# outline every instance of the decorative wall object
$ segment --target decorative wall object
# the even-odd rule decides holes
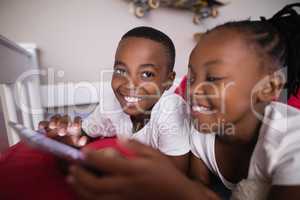
[[[225,4],[221,2],[216,0],[125,0],[131,3],[131,8],[133,8],[133,11],[136,17],[141,18],[148,14],[150,11],[156,9],[160,7],[167,7],[184,10],[189,10],[193,12],[194,13],[193,22],[198,25],[200,21],[209,17],[217,17],[218,15],[218,7],[222,6]]]

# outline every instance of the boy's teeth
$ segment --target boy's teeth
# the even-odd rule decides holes
[[[209,108],[203,106],[199,106],[196,105],[192,106],[192,110],[196,112],[205,113],[212,113],[213,111]]]
[[[139,97],[133,97],[125,96],[124,99],[129,103],[136,103],[142,99]]]

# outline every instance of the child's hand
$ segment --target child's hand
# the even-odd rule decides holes
[[[68,115],[60,116],[62,115],[53,115],[55,116],[51,117],[50,121],[41,121],[39,124],[39,130],[43,130],[45,132],[46,136],[64,143],[73,146],[77,147],[81,147],[87,144],[88,140],[88,136],[82,136],[81,123],[82,121],[80,117],[75,117],[73,122]]]
[[[197,185],[182,174],[167,158],[157,151],[151,148],[134,141],[130,141],[125,146],[137,153],[136,157],[132,159],[127,159],[121,156],[118,152],[113,149],[109,149],[100,151],[85,151],[86,161],[105,175],[99,177],[79,166],[72,166],[67,180],[73,187],[78,195],[83,199],[96,200],[96,199],[107,200],[125,200],[129,199],[162,200],[168,199],[189,200],[198,199],[202,197],[205,199],[219,199],[216,195],[203,186]]]

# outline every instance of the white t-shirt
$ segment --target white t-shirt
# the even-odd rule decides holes
[[[136,133],[132,133],[132,122],[129,116],[124,113],[112,90],[108,90],[104,96],[107,98],[102,98],[99,104],[92,114],[83,120],[82,127],[85,132],[91,137],[102,137],[117,136],[126,137],[137,140],[158,150],[167,155],[174,156],[179,156],[188,153],[190,149],[189,140],[189,124],[187,119],[186,103],[180,96],[168,91],[165,92],[154,106],[151,112],[151,116],[148,123],[140,130]]]
[[[263,125],[261,126],[258,140],[251,158],[248,175],[248,179],[268,183],[271,185],[300,185],[300,176],[299,172],[300,166],[300,110],[294,108],[285,104],[273,102],[266,107],[264,116],[262,117],[263,121]],[[219,171],[216,160],[214,151],[215,147],[215,134],[204,135],[198,132],[194,129],[192,129],[191,138],[191,150],[195,156],[203,160],[203,161],[209,169],[211,171],[220,177],[226,187],[230,189],[234,189],[235,185],[226,180]]]

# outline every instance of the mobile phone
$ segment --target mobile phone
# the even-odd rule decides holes
[[[96,169],[89,165],[84,161],[84,157],[83,153],[79,150],[75,148],[57,141],[46,136],[40,132],[39,131],[35,131],[25,127],[21,124],[20,124],[13,122],[9,122],[9,126],[13,128],[20,137],[22,140],[26,141],[29,145],[33,147],[52,154],[60,158],[68,161],[77,163],[81,165],[85,168],[91,171],[97,175],[101,175],[101,173]]]

